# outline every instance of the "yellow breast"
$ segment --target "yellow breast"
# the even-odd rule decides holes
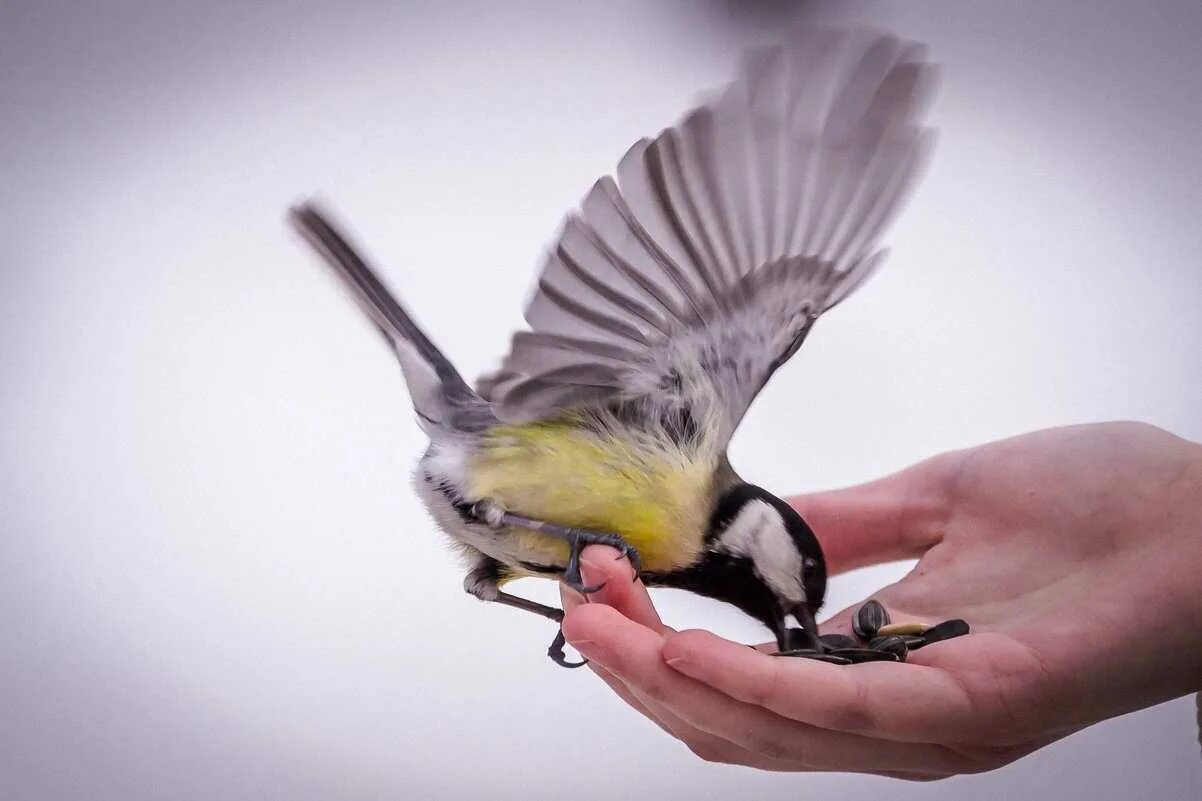
[[[704,454],[686,453],[665,440],[646,435],[617,437],[581,426],[569,419],[514,426],[500,426],[487,433],[469,460],[468,490],[474,498],[491,498],[512,512],[558,524],[618,534],[638,550],[645,570],[664,571],[692,564],[700,552],[705,531],[715,459]],[[514,531],[515,543],[529,561],[562,565],[568,556],[566,544],[534,532]]]

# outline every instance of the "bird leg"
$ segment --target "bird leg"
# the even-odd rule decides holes
[[[600,590],[604,585],[588,586],[583,583],[580,567],[580,554],[584,547],[593,544],[606,545],[620,550],[620,557],[627,557],[633,566],[636,581],[641,568],[641,562],[637,551],[618,535],[562,526],[507,512],[501,506],[490,500],[484,499],[471,506],[473,516],[495,529],[509,527],[523,528],[564,540],[569,544],[569,555],[563,578],[565,584],[580,593],[587,594]]]
[[[556,608],[504,592],[499,589],[502,565],[490,557],[484,557],[479,565],[464,578],[464,591],[484,601],[497,603],[533,613],[558,623],[562,622],[565,612]],[[587,660],[576,662],[568,662],[564,649],[566,640],[560,628],[548,651],[548,656],[558,665],[568,668],[576,668],[587,664]]]

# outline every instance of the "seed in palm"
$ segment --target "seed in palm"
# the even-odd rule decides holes
[[[819,638],[822,645],[829,649],[855,648],[859,647],[859,643],[852,637],[842,634],[833,633],[822,635]]]
[[[938,624],[927,629],[922,634],[925,643],[929,644],[969,634],[970,628],[966,621],[959,619],[952,619]]]
[[[879,628],[877,632],[878,636],[901,635],[923,635],[929,628],[926,624],[918,623],[890,623]]]
[[[852,664],[851,660],[841,656],[811,649],[795,649],[776,653],[775,656],[786,657],[801,658],[824,662],[837,665],[847,665]]]
[[[895,662],[900,660],[897,654],[888,651],[860,648],[850,648],[848,649],[839,649],[829,652],[831,656],[843,658],[854,664],[881,661],[888,661]]]
[[[853,631],[860,639],[869,640],[875,637],[880,629],[890,623],[890,618],[884,606],[875,600],[869,600],[858,610],[853,619]]]
[[[896,656],[899,661],[905,661],[908,654],[909,648],[904,638],[897,635],[885,635],[874,638],[869,644],[870,649],[883,652],[890,653]]]

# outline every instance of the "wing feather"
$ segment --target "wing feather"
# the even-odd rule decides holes
[[[517,333],[502,367],[481,385],[502,420],[525,421],[551,416],[572,405],[638,401],[666,406],[706,406],[702,413],[716,413],[727,437],[774,370],[795,352],[818,317],[854,292],[879,267],[886,254],[878,242],[917,180],[934,138],[921,120],[933,87],[933,70],[922,47],[885,34],[861,30],[802,30],[777,46],[749,51],[734,82],[655,137],[638,140],[620,160],[614,176],[599,179],[564,223],[525,315],[531,330]]]

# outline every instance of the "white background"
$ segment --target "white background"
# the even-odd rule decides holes
[[[773,775],[703,763],[622,705],[588,671],[559,671],[543,655],[553,629],[542,621],[464,597],[459,570],[406,485],[422,443],[391,355],[282,221],[287,204],[314,191],[329,200],[466,376],[492,368],[519,316],[539,256],[563,214],[635,139],[673,122],[698,92],[725,82],[741,46],[767,38],[789,7],[719,2],[448,4],[170,2],[0,3],[0,437],[0,797],[7,799],[731,798],[1186,799],[1202,793],[1202,770],[1189,698],[1097,726],[996,773],[925,786],[847,775]],[[946,72],[933,117],[942,137],[931,172],[889,239],[894,254],[881,274],[825,321],[754,405],[731,455],[745,476],[782,494],[866,480],[936,452],[1050,425],[1132,417],[1202,440],[1202,225],[1202,46],[1202,4],[944,2],[840,5],[840,9],[927,42]],[[668,621],[756,641],[765,635],[734,612],[688,595],[657,593]],[[836,579],[829,604],[833,611],[905,571],[897,564]],[[543,582],[519,590],[549,600],[554,586]]]

